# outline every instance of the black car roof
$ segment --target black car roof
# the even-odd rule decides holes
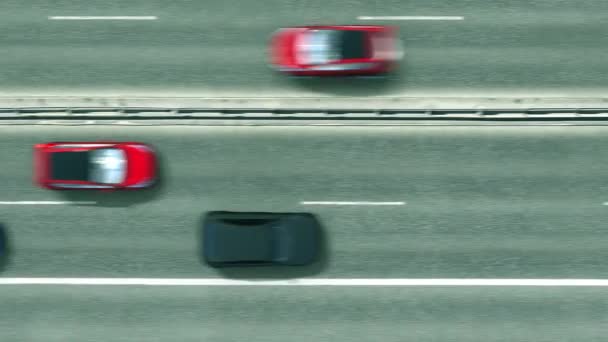
[[[275,254],[275,238],[276,232],[272,226],[264,225],[258,225],[242,226],[220,221],[210,221],[206,227],[206,254],[210,256],[213,261],[226,263],[237,262],[272,262]]]
[[[296,265],[310,263],[314,258],[318,249],[318,242],[319,226],[313,215],[306,213],[273,213],[251,212],[211,212],[206,214],[203,223],[203,254],[206,261],[212,265],[276,263]]]
[[[87,181],[89,180],[89,170],[90,152],[86,151],[82,152],[57,152],[51,153],[50,160],[50,168],[51,178],[55,180],[64,180]]]
[[[343,59],[350,59],[365,58],[370,57],[366,47],[366,40],[367,32],[362,30],[340,30],[341,35],[340,44],[339,48],[340,54]]]
[[[7,247],[7,234],[2,224],[0,224],[0,259],[3,258],[5,258],[5,255]]]

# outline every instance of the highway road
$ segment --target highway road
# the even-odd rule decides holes
[[[548,0],[492,2],[481,0],[456,1],[398,0],[331,2],[319,0],[297,1],[274,0],[256,1],[190,1],[96,0],[84,1],[4,0],[0,12],[0,95],[119,95],[227,97],[446,96],[520,95],[525,96],[603,96],[608,88],[608,37],[605,26],[608,15],[608,1],[594,0],[581,2]],[[271,72],[267,65],[266,51],[269,35],[279,27],[322,23],[386,24],[399,26],[406,53],[401,71],[387,79],[368,79],[294,80]],[[388,16],[463,16],[462,21],[358,21],[359,16]],[[49,16],[155,16],[157,20],[89,20],[81,21],[49,20]]]
[[[608,126],[373,126],[359,127],[199,126],[0,126],[1,202],[30,201],[95,201],[89,205],[0,204],[0,221],[9,232],[11,254],[1,277],[221,278],[225,279],[360,278],[608,278],[606,232],[608,191],[604,166],[608,161]],[[168,341],[286,341],[337,340],[362,341],[605,341],[608,324],[608,302],[605,288],[453,287],[225,287],[19,286],[3,285],[0,291],[0,340],[5,341]],[[325,249],[321,262],[302,269],[236,269],[220,272],[200,263],[197,235],[201,215],[208,210],[307,211],[317,214],[325,229]],[[34,143],[57,140],[72,141],[97,139],[136,140],[154,144],[161,154],[163,181],[158,189],[136,193],[62,193],[35,188],[31,182],[31,148]],[[383,206],[305,205],[305,201],[403,201],[405,205]]]

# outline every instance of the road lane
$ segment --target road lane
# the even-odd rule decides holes
[[[424,342],[439,341],[467,342],[472,341],[506,342],[517,341],[583,341],[597,342],[604,341],[607,332],[606,297],[603,289],[517,289],[501,288],[483,289],[473,288],[463,289],[435,288],[431,289],[357,288],[322,289],[314,288],[122,288],[110,287],[88,288],[63,287],[45,288],[22,286],[3,290],[0,295],[3,305],[11,310],[0,310],[0,339],[14,341],[55,341],[76,340],[99,341],[198,341],[239,341],[245,339],[252,342],[307,341],[316,340],[361,341],[380,340],[390,342],[413,340]]]
[[[608,214],[604,204],[608,198],[604,167],[608,140],[605,127],[271,127],[127,127],[105,126],[72,127],[28,126],[17,129],[5,126],[0,130],[1,160],[4,169],[2,201],[62,201],[97,202],[93,205],[0,206],[3,223],[9,228],[15,246],[13,260],[4,272],[4,276],[189,277],[213,277],[219,274],[198,261],[197,229],[201,214],[209,210],[310,211],[318,214],[326,228],[329,254],[323,267],[311,269],[303,275],[326,277],[412,277],[601,278],[607,276],[604,224]],[[31,186],[31,147],[34,143],[55,140],[90,140],[94,139],[139,140],[154,145],[161,152],[163,183],[157,190],[138,193],[73,193],[42,190]],[[305,206],[300,201],[404,201],[405,206]],[[227,276],[296,276],[301,274],[247,271]]]
[[[605,226],[608,195],[604,166],[608,160],[608,127],[556,126],[265,127],[105,126],[0,126],[1,201],[96,201],[97,205],[0,205],[0,220],[8,230],[12,254],[2,273],[2,277],[105,277],[288,278],[305,276],[323,278],[608,278]],[[117,287],[7,286],[0,291],[0,341],[59,341],[72,340],[105,341],[195,341],[206,340],[297,341],[323,340],[382,341],[603,341],[607,331],[606,297],[604,288],[393,288],[161,287]],[[201,214],[208,210],[249,210],[312,211],[320,217],[326,232],[327,251],[322,264],[300,270],[250,269],[219,272],[201,264],[198,258],[197,228]],[[152,192],[72,194],[36,189],[31,183],[31,146],[41,141],[98,140],[138,140],[153,144],[161,152],[163,185]],[[406,206],[302,206],[302,200],[379,201],[406,201]]]
[[[50,5],[46,1],[35,0],[26,2],[8,1],[0,14],[0,46],[4,47],[0,60],[0,92],[10,95],[162,95],[271,97],[276,96],[441,96],[461,94],[478,96],[502,94],[603,96],[608,84],[604,76],[607,72],[608,42],[604,27],[608,3],[597,0],[580,3],[547,0],[511,1],[504,5],[479,0],[442,2],[414,1],[352,1],[347,5],[317,0],[304,2],[273,0],[262,3],[174,1],[170,4],[156,1],[118,1],[90,2],[58,1]],[[266,46],[270,34],[279,27],[315,23],[389,23],[400,27],[406,55],[402,70],[387,80],[352,79],[348,80],[292,80],[272,72],[267,68]],[[89,15],[158,16],[157,21],[48,21],[48,15]],[[464,16],[464,21],[357,21],[357,16],[379,16],[383,15],[431,16],[444,15]]]

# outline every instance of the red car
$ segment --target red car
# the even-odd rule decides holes
[[[386,73],[392,70],[403,55],[401,45],[397,38],[397,29],[393,27],[379,26],[348,25],[350,26],[312,26],[285,28],[279,30],[271,37],[270,55],[271,63],[275,69],[293,75],[327,76],[334,75],[369,75]]]
[[[157,181],[157,163],[154,150],[146,144],[134,142],[55,142],[34,145],[34,173],[35,182],[44,188],[55,189],[138,189],[152,186]]]

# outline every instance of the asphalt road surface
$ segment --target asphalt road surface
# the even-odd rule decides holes
[[[0,205],[0,220],[8,231],[11,253],[1,277],[115,277],[288,279],[302,277],[329,278],[608,278],[606,224],[608,217],[608,186],[605,179],[608,156],[608,127],[560,126],[274,127],[1,126],[0,131],[1,201],[94,201],[92,205]],[[605,288],[340,287],[124,287],[1,286],[0,341],[202,341],[326,341],[604,341],[608,330],[608,301]],[[300,269],[237,269],[220,272],[200,263],[197,235],[201,215],[208,210],[305,211],[317,214],[325,229],[325,250],[320,263]],[[97,139],[142,141],[154,145],[161,153],[163,182],[156,190],[128,193],[81,193],[57,192],[35,188],[31,183],[32,145],[39,142],[93,140]],[[384,206],[302,205],[302,201],[403,201],[406,205]]]
[[[604,95],[608,87],[608,39],[605,24],[608,19],[608,2],[601,0],[578,1],[542,0],[487,1],[483,0],[454,1],[398,0],[331,2],[320,0],[295,1],[277,0],[253,1],[194,1],[92,0],[84,1],[4,0],[0,7],[0,93],[7,95],[181,95],[209,97],[288,97],[464,95],[478,96],[499,94],[542,95]],[[267,66],[267,43],[272,31],[284,26],[318,24],[371,24],[395,25],[399,26],[406,55],[401,70],[387,79],[370,79],[294,80],[274,73]],[[462,21],[361,21],[358,16],[463,16]],[[80,21],[48,20],[49,16],[156,16],[158,20],[90,20]]]

